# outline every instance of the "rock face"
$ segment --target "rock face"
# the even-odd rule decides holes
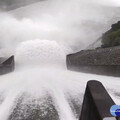
[[[92,50],[83,50],[77,53],[73,54],[67,55],[67,68],[71,70],[75,70],[80,71],[93,73],[100,74],[111,75],[116,76],[120,76],[120,50],[120,46],[116,46],[118,47],[104,48],[100,48]]]

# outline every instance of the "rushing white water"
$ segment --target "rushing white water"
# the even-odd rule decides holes
[[[12,73],[6,75],[0,76],[0,120],[22,120],[26,119],[33,120],[38,119],[34,117],[28,117],[37,110],[40,110],[39,116],[42,120],[46,119],[46,116],[51,115],[51,117],[47,120],[77,120],[79,116],[84,92],[86,84],[88,80],[98,80],[103,83],[114,100],[116,104],[120,104],[120,93],[119,95],[120,87],[120,82],[119,78],[115,77],[111,77],[80,73],[69,71],[66,69],[65,60],[67,54],[80,50],[86,47],[100,37],[102,33],[110,27],[111,23],[115,22],[120,18],[119,14],[119,8],[116,7],[116,2],[118,7],[120,1],[102,1],[100,2],[92,0],[47,0],[49,1],[41,2],[37,3],[5,13],[0,13],[0,49],[0,56],[8,56],[14,53],[16,64],[16,70]]]

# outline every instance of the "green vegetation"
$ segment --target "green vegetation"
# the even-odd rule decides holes
[[[100,46],[105,48],[106,47],[112,47],[120,45],[120,21],[117,23],[112,25],[112,28],[104,34],[103,33],[102,40],[102,46]]]

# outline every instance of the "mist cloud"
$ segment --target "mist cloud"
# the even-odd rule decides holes
[[[16,48],[20,43],[24,41],[37,39],[42,40],[58,41],[56,42],[62,44],[69,49],[71,49],[74,51],[72,52],[77,51],[85,48],[90,44],[98,39],[102,34],[104,32],[109,29],[112,23],[116,22],[120,18],[119,13],[119,8],[111,6],[111,2],[113,2],[112,0],[108,2],[106,1],[108,0],[99,2],[92,0],[91,1],[85,0],[50,0],[52,1],[48,0],[49,1],[41,2],[17,9],[9,12],[3,13],[0,14],[0,48],[3,49],[7,48],[14,53],[14,48]]]

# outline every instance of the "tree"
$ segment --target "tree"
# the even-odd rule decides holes
[[[112,47],[120,45],[120,21],[117,23],[112,25],[112,28],[104,34],[103,33],[102,40],[102,46],[100,47]]]

